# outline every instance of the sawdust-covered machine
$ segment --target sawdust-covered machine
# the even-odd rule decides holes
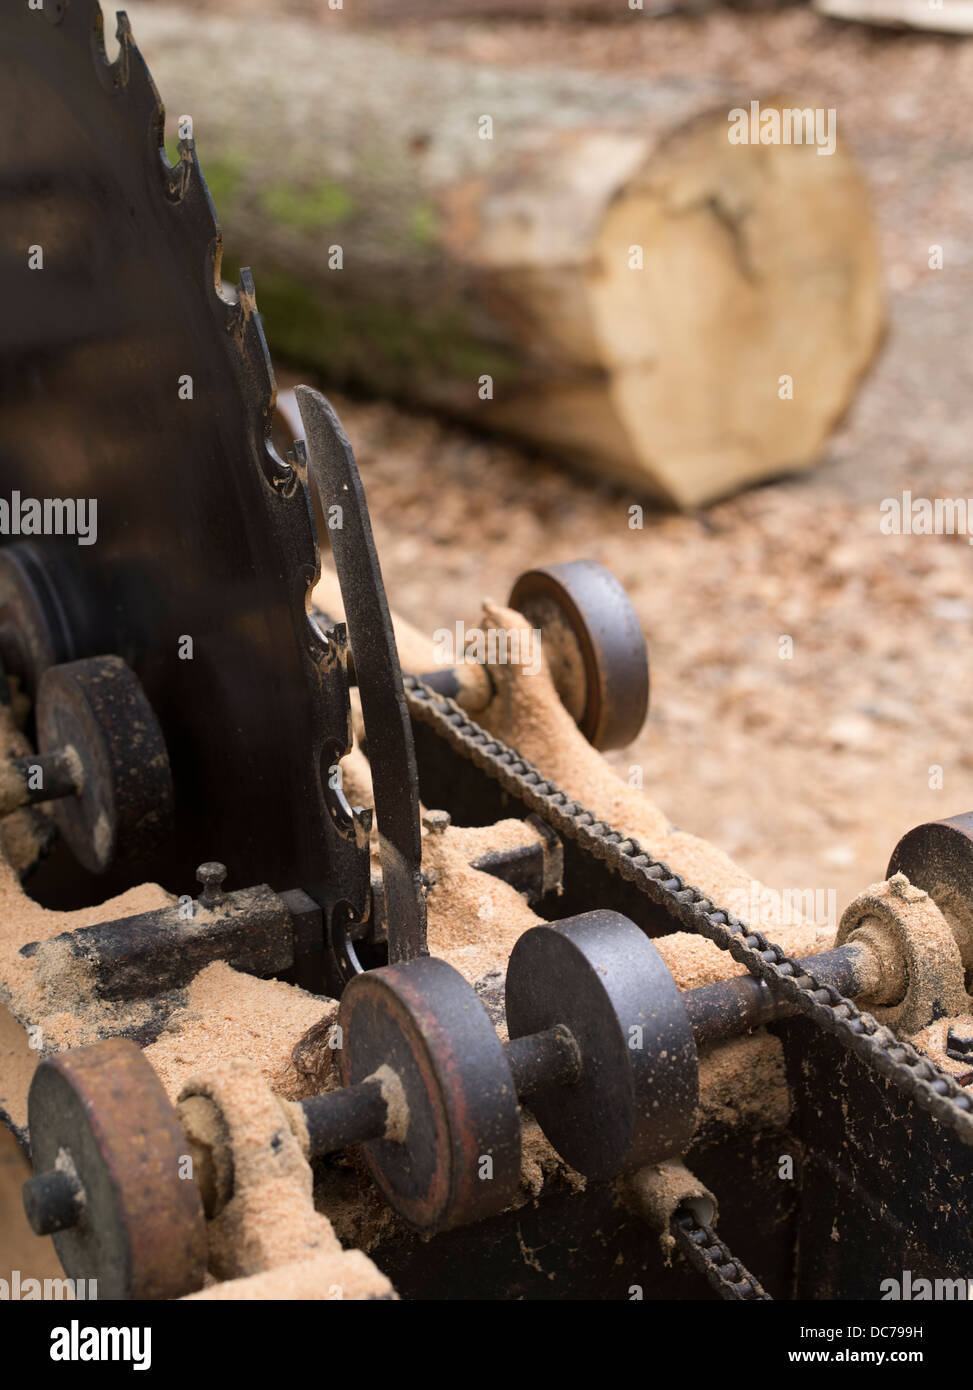
[[[220,279],[220,235],[186,121],[174,164],[165,156],[163,108],[123,16],[110,62],[96,0],[4,1],[0,26],[0,291],[0,587],[2,876],[0,1094],[5,1118],[34,1163],[23,1197],[33,1230],[52,1236],[66,1274],[116,1298],[878,1298],[887,1278],[961,1279],[971,1273],[973,817],[918,827],[898,844],[888,876],[845,910],[837,935],[798,911],[771,927],[741,918],[761,887],[714,847],[681,832],[598,751],[630,743],[647,714],[648,666],[642,634],[620,584],[592,562],[534,567],[447,652],[390,615],[353,452],[330,405],[314,389],[297,388],[303,438],[274,447],[275,387],[249,275],[231,292]]]

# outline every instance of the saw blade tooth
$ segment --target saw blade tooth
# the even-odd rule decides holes
[[[116,15],[116,36],[119,47],[115,59],[109,58],[105,41],[104,19],[99,5],[94,4],[90,36],[93,67],[102,88],[113,100],[122,104],[133,129],[145,130],[149,149],[163,145],[165,114],[163,104],[145,61],[136,45],[130,21],[123,10]]]
[[[115,36],[119,46],[118,54],[113,61],[109,60],[104,39],[104,30],[102,25],[101,32],[101,55],[104,66],[112,70],[114,87],[126,88],[130,83],[133,54],[137,54],[130,22],[126,13],[119,10],[116,16],[116,25]]]
[[[268,346],[257,307],[255,286],[251,270],[244,266],[240,272],[240,281],[236,288],[236,302],[226,306],[228,327],[239,347],[250,384],[251,396],[263,419],[263,437],[268,446],[274,406],[276,399],[276,384]],[[265,466],[271,465],[271,481],[278,472],[273,460],[280,461],[274,450],[266,455]],[[286,472],[290,473],[289,467],[284,465]]]
[[[257,307],[252,271],[242,268],[236,301],[229,304],[221,292],[222,232],[198,157],[194,137],[180,138],[178,162],[171,164],[165,150],[165,108],[124,11],[117,12],[117,32],[120,48],[114,64],[107,63],[103,40],[103,18],[98,0],[83,0],[93,11],[102,61],[96,64],[104,84],[118,92],[133,109],[132,121],[144,120],[156,147],[163,192],[177,213],[188,260],[206,268],[204,289],[238,349],[240,361],[236,364],[244,393],[259,424],[258,446],[262,470],[275,489],[286,494],[296,487],[295,475],[269,443],[276,394],[276,384],[269,351]]]
[[[172,202],[182,202],[186,197],[192,185],[200,181],[200,172],[195,153],[195,140],[180,137],[177,144],[178,156],[174,164],[169,161],[164,139],[160,150],[167,196]],[[215,222],[215,211],[212,220]]]

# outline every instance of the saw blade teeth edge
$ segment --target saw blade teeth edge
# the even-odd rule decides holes
[[[310,616],[311,594],[320,576],[321,562],[303,447],[295,444],[295,467],[280,457],[270,438],[277,392],[272,363],[258,308],[252,270],[243,266],[232,300],[225,295],[221,273],[224,237],[196,150],[195,139],[179,140],[179,162],[171,165],[165,149],[165,107],[124,11],[118,14],[119,55],[110,63],[104,44],[103,14],[98,0],[76,0],[75,17],[84,11],[100,82],[113,100],[122,100],[133,108],[132,123],[147,131],[149,155],[157,161],[163,198],[179,219],[188,254],[203,270],[203,291],[218,323],[232,342],[231,357],[261,470],[288,513],[287,528],[301,560],[290,586],[296,619],[302,632],[304,657],[314,667],[339,665],[347,680],[347,640],[327,641]],[[367,844],[371,819],[353,808],[357,836]],[[354,746],[350,706],[347,712],[344,747],[335,750],[340,759]],[[284,515],[278,514],[277,527],[285,524]]]
[[[290,495],[298,482],[293,470],[277,453],[269,439],[276,396],[276,384],[269,351],[257,308],[253,278],[249,270],[242,271],[235,299],[229,301],[222,291],[221,273],[223,242],[219,220],[198,158],[194,138],[179,138],[179,160],[171,164],[165,150],[165,107],[125,11],[116,11],[116,32],[120,50],[114,60],[109,59],[105,43],[105,17],[99,0],[69,0],[62,12],[68,28],[90,44],[94,69],[102,86],[112,99],[125,102],[133,127],[146,131],[150,157],[156,160],[163,197],[177,211],[189,260],[202,269],[202,289],[221,327],[231,336],[237,350],[234,366],[249,422],[258,432],[253,440],[263,474],[279,493]]]
[[[179,160],[171,165],[165,150],[165,107],[124,11],[117,14],[118,54],[111,60],[105,41],[104,14],[99,0],[48,0],[40,16],[51,30],[51,42],[73,46],[72,64],[90,71],[95,102],[110,102],[114,119],[102,122],[121,179],[143,177],[151,187],[158,178],[159,221],[166,223],[166,252],[173,254],[182,291],[197,285],[215,341],[223,346],[222,362],[236,391],[233,457],[240,469],[257,469],[270,493],[253,524],[267,524],[267,545],[275,547],[302,666],[307,674],[313,736],[307,751],[313,778],[320,785],[320,761],[326,737],[330,754],[341,760],[353,747],[352,719],[347,689],[347,642],[326,640],[310,618],[311,594],[320,574],[320,555],[306,467],[294,467],[281,458],[270,439],[276,387],[272,363],[257,304],[253,277],[249,269],[241,271],[240,284],[231,298],[221,280],[223,246],[221,230],[192,139],[179,139]],[[367,892],[368,818],[353,811],[356,843],[364,852],[364,879],[356,911],[362,911]],[[336,738],[330,731],[341,695],[334,683],[321,680],[323,666],[344,684],[344,717]],[[321,806],[323,822],[331,822],[327,806]]]

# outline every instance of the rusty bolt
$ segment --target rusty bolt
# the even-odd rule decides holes
[[[197,867],[196,878],[203,886],[198,900],[202,906],[208,909],[215,909],[221,904],[224,896],[222,889],[222,884],[227,875],[227,869],[225,865],[217,861],[208,861]]]
[[[443,834],[451,823],[451,818],[449,813],[443,810],[429,810],[423,813],[422,824],[429,834]]]

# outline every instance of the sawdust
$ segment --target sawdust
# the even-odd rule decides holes
[[[6,814],[27,802],[27,787],[23,774],[9,761],[0,761],[0,814]],[[8,752],[7,757],[12,757]]]
[[[446,833],[450,835],[453,843],[471,861],[490,851],[507,851],[526,846],[533,846],[543,842],[539,831],[525,821],[509,817],[490,826],[474,827],[449,827]]]
[[[0,1110],[9,1116],[11,1122],[21,1133],[27,1128],[27,1093],[38,1059],[38,1051],[29,1046],[29,1035],[8,1010],[0,1004]]]
[[[544,1189],[558,1183],[574,1191],[584,1191],[587,1179],[568,1165],[547,1140],[535,1118],[527,1112],[522,1112],[521,1189],[521,1196],[516,1205],[529,1198],[537,1198]]]
[[[734,1130],[784,1127],[790,1114],[791,1099],[786,1077],[783,1049],[779,1038],[765,1031],[732,1040],[700,1055],[699,1077],[700,1093],[697,1113],[695,1142],[699,1143]]]
[[[323,1300],[332,1301],[387,1299],[397,1298],[390,1282],[361,1251],[352,1250],[318,1256],[313,1259],[293,1263],[250,1276],[222,1282],[186,1297],[183,1301]]]
[[[232,1056],[190,1079],[179,1093],[179,1100],[201,1095],[214,1102],[222,1124],[207,1138],[210,1145],[220,1145],[224,1126],[232,1156],[233,1188],[231,1197],[207,1224],[209,1270],[218,1278],[238,1278],[297,1261],[340,1252],[340,1244],[327,1218],[313,1209],[312,1175],[284,1105],[270,1088],[258,1065]]]
[[[0,876],[0,998],[21,1022],[40,1027],[44,1050],[57,1050],[95,1040],[101,1031],[111,1031],[111,1023],[121,1012],[117,1006],[102,1004],[92,998],[79,963],[67,959],[67,952],[54,948],[43,959],[20,956],[21,947],[33,942],[46,942],[66,931],[169,905],[175,899],[156,884],[144,884],[90,908],[66,912],[47,910],[24,893],[15,864],[29,848],[34,832],[22,809],[4,819]],[[0,755],[20,757],[32,750],[18,726],[12,707],[0,705]],[[7,858],[8,834],[14,853],[13,860]]]
[[[7,862],[18,875],[22,874],[37,862],[49,844],[54,834],[53,809],[45,804],[34,807],[25,807],[4,818],[0,825],[0,849]]]
[[[341,788],[347,802],[354,807],[374,807],[374,795],[370,767],[367,759],[358,742],[360,735],[356,734],[356,741],[351,751],[340,761]]]
[[[314,1165],[316,1208],[327,1213],[336,1235],[343,1245],[352,1245],[368,1252],[395,1235],[405,1235],[407,1229],[381,1195],[373,1180],[360,1150],[349,1149]]]
[[[880,954],[898,956],[897,969],[887,972],[883,985],[899,980],[900,994],[889,1002],[884,988],[876,998],[862,1001],[879,1022],[901,1034],[915,1034],[924,1028],[940,1013],[959,1015],[970,1005],[959,947],[949,925],[930,896],[899,872],[887,881],[870,885],[846,910],[838,927],[837,944],[862,939]]]
[[[157,1071],[168,1094],[174,1099],[191,1075],[215,1067],[229,1059],[244,1059],[257,1068],[264,1080],[284,1099],[295,1100],[314,1093],[314,1072],[298,1070],[293,1054],[311,1028],[326,1035],[337,1015],[337,1002],[313,996],[294,986],[274,980],[262,980],[236,971],[224,963],[218,961],[204,968],[189,986],[187,1004],[171,1014],[164,1032],[143,1053]]]
[[[672,827],[664,813],[637,788],[628,786],[581,734],[556,693],[542,650],[541,670],[532,673],[523,663],[510,662],[489,667],[496,696],[476,717],[482,725],[511,744],[563,790],[609,824],[638,840],[643,848],[666,861],[672,869],[717,902],[730,908],[794,957],[809,955],[833,945],[832,927],[812,921],[792,905],[783,913],[780,899],[708,841]],[[474,982],[494,970],[503,968],[516,935],[538,921],[521,899],[518,908],[508,887],[481,875],[470,878],[468,861],[489,847],[504,848],[530,842],[521,837],[532,832],[521,821],[507,821],[492,829],[452,827],[444,835],[424,837],[424,868],[433,867],[441,879],[429,895],[429,946]],[[657,942],[682,989],[745,973],[745,968],[712,943],[682,932]],[[435,663],[431,642],[396,615],[396,636],[405,643],[404,670],[430,669]],[[519,614],[487,601],[481,620],[482,629],[520,630],[529,626]],[[343,612],[333,576],[324,571],[318,591],[335,612]],[[512,909],[521,927],[510,931],[487,926]]]
[[[526,641],[518,645],[519,662],[510,661],[489,666],[496,690],[495,697],[477,719],[486,729],[511,742],[522,755],[544,771],[544,775],[610,825],[636,837],[646,847],[652,847],[664,838],[669,828],[668,818],[651,801],[630,789],[608,768],[599,752],[586,742],[555,691],[541,646],[540,669],[532,673],[533,649]],[[531,623],[512,610],[487,602],[483,609],[482,627],[484,631],[529,632]]]
[[[332,1089],[341,1084],[337,1064],[337,1035],[335,1028],[338,1006],[337,1001],[327,1000],[325,1010],[320,1019],[305,1031],[293,1046],[290,1056],[291,1065],[298,1079],[299,1095],[289,1095],[288,1099],[298,1099]]]
[[[5,814],[0,824],[0,851],[18,876],[35,863],[51,839],[54,809],[46,803],[36,807],[21,806],[10,814]],[[17,677],[10,675],[7,679],[11,703],[0,706],[0,802],[9,798],[9,804],[18,805],[26,796],[23,778],[10,767],[8,760],[29,755],[33,750],[22,728],[30,711],[30,700],[22,691]]]
[[[615,829],[635,838],[644,850],[665,861],[676,874],[765,933],[791,955],[801,956],[825,949],[833,943],[832,928],[811,921],[790,902],[785,914],[778,898],[711,843],[672,827],[664,813],[637,789],[626,785],[582,736],[556,693],[543,653],[539,671],[531,671],[523,660],[490,667],[497,695],[479,719],[486,728],[512,744],[561,789]],[[692,952],[698,984],[742,973],[745,969],[712,943],[702,943],[702,950]],[[524,630],[529,624],[514,611],[486,603],[482,620],[485,629]]]
[[[676,932],[652,939],[653,943],[665,961],[680,990],[690,990],[725,977],[728,971],[724,958],[727,954],[706,939],[688,932]]]
[[[147,1021],[151,1006],[119,1006],[94,999],[83,963],[71,954],[65,942],[53,944],[52,939],[61,933],[170,905],[175,899],[156,884],[144,884],[90,908],[62,912],[45,909],[25,895],[13,867],[0,856],[0,989],[4,1001],[18,1019],[41,1029],[45,1051],[83,1045],[108,1032],[125,1017]],[[21,947],[38,941],[52,943],[34,957],[20,956]]]
[[[39,1054],[82,1045],[113,1033],[132,1032],[154,1020],[155,1001],[107,1002],[96,998],[89,969],[58,936],[75,929],[171,905],[176,899],[156,884],[145,884],[92,907],[70,912],[48,910],[25,895],[14,867],[0,856],[0,995],[13,1017],[0,1036],[4,1066],[5,1107],[24,1121],[26,1086]],[[338,1006],[276,981],[262,981],[217,962],[203,970],[180,997],[186,1001],[172,1011],[161,1036],[145,1050],[172,1098],[191,1073],[234,1055],[253,1061],[285,1098],[297,1098],[308,1093],[309,1078],[297,1070],[291,1056],[295,1044],[314,1025],[333,1016]],[[9,707],[0,707],[0,749],[19,756],[29,750]],[[29,958],[19,954],[22,946],[41,941],[44,947]],[[12,1020],[33,1029],[29,1038]],[[22,813],[18,812],[3,821],[7,827]]]
[[[468,830],[458,835],[451,826],[445,833],[426,834],[423,843],[424,868],[433,870],[436,880],[427,897],[428,941],[430,952],[444,958],[472,984],[497,968],[505,970],[510,953],[519,935],[540,921],[517,891],[505,882],[470,867],[464,846],[477,843]]]

